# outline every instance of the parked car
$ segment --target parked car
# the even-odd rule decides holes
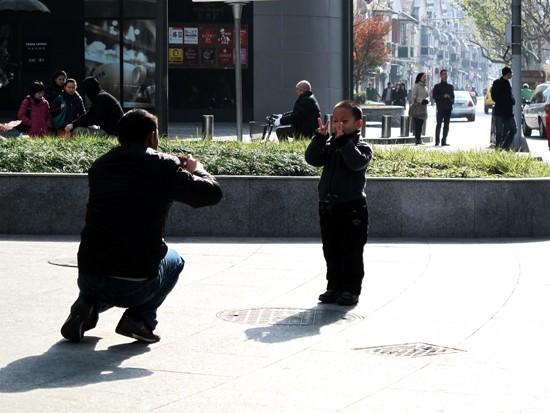
[[[451,118],[461,118],[465,117],[469,121],[475,121],[475,105],[469,92],[467,91],[455,91],[454,94],[455,98],[451,114]]]
[[[491,112],[494,107],[495,102],[493,101],[491,93],[492,87],[493,86],[489,86],[485,94],[484,101],[484,113],[487,114],[489,113],[489,109],[491,109]]]
[[[522,130],[524,136],[531,136],[533,129],[538,129],[540,136],[545,136],[546,120],[545,106],[550,103],[550,82],[546,82],[538,85],[535,89],[530,102],[524,106],[522,114]]]

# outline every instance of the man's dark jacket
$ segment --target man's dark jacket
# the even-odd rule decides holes
[[[305,92],[296,100],[293,110],[294,111],[284,114],[280,121],[281,125],[292,125],[296,135],[309,138],[314,135],[315,131],[318,127],[318,123],[317,119],[321,116],[320,107],[314,95],[310,92]]]
[[[453,85],[446,82],[440,82],[435,85],[432,91],[432,96],[436,104],[437,111],[442,112],[448,112],[452,111],[452,107],[454,103],[454,89]],[[445,98],[444,95],[447,94],[451,97],[449,98]]]
[[[84,82],[84,89],[86,94],[90,99],[92,103],[88,112],[83,116],[73,122],[73,127],[87,127],[93,125],[97,125],[110,135],[116,135],[116,126],[118,122],[123,115],[123,111],[120,104],[117,99],[110,94],[101,89],[97,80],[88,78]]]
[[[355,134],[345,135],[337,139],[317,134],[311,141],[305,153],[306,162],[313,166],[323,167],[321,178],[318,186],[320,202],[327,203],[334,205],[366,198],[365,189],[366,182],[365,171],[372,157],[372,148],[361,138],[358,130]]]
[[[139,144],[130,144],[115,148],[94,162],[88,173],[89,191],[85,226],[81,234],[81,240],[78,256],[79,271],[104,276],[112,276],[132,278],[149,278],[157,276],[159,264],[168,250],[163,238],[166,219],[172,201],[179,201],[197,207],[216,204],[223,195],[217,181],[205,171],[196,171],[192,174],[182,169],[178,158],[170,155],[163,154]]]
[[[515,103],[515,99],[513,98],[511,86],[508,80],[502,77],[493,82],[491,92],[492,97],[495,103],[493,110],[493,114],[496,116],[509,117],[513,117],[513,107]]]

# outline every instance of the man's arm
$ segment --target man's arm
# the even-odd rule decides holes
[[[191,158],[180,158],[181,166],[176,171],[172,181],[170,197],[174,200],[185,203],[195,208],[200,207],[217,204],[222,198],[222,191],[216,179],[207,172],[198,161]]]

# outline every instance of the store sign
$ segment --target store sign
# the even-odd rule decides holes
[[[169,63],[171,67],[192,68],[230,69],[234,67],[235,63],[234,48],[234,30],[232,26],[228,25],[204,24],[187,24],[183,23],[172,26],[170,29],[174,29],[174,39],[179,39],[182,41],[174,44],[184,44],[183,49],[174,47],[174,53],[182,53],[182,56],[169,54]],[[248,64],[248,47],[249,35],[247,27],[242,27],[240,35],[241,48],[241,62],[245,69]],[[175,34],[175,29],[181,30],[181,36]]]
[[[32,65],[40,65],[40,66],[48,64],[48,42],[25,42],[25,63]]]
[[[175,44],[180,45],[184,43],[184,29],[181,27],[169,27],[169,44]]]
[[[174,48],[170,47],[168,53],[168,62],[171,63],[183,63],[184,59],[184,49],[180,48]]]

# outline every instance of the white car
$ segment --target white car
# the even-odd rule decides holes
[[[547,126],[546,123],[546,119],[545,106],[550,104],[550,83],[544,83],[537,86],[533,94],[530,102],[523,107],[522,120],[523,136],[531,136],[532,130],[537,128],[540,136],[545,137],[546,135],[545,131]]]
[[[451,118],[467,118],[468,121],[475,121],[476,107],[470,94],[468,91],[455,91],[454,94],[455,98],[451,114]]]

